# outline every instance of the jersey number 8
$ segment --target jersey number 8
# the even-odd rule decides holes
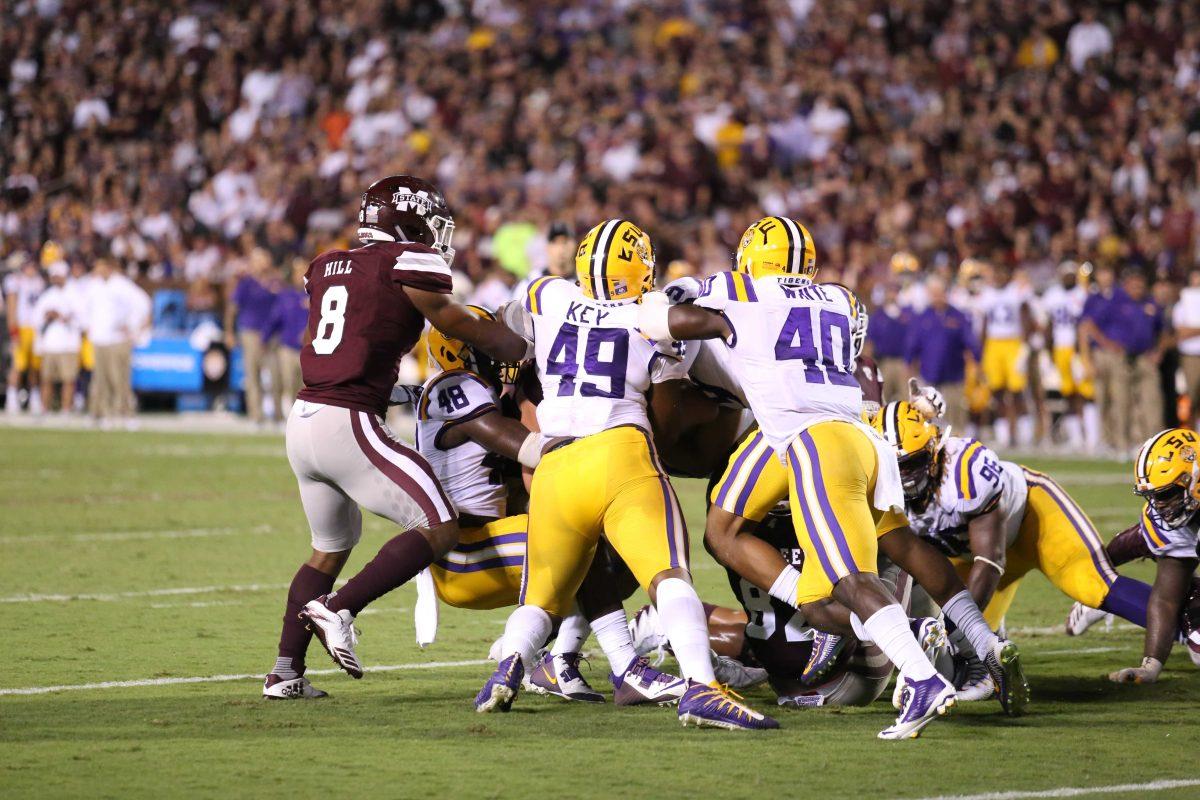
[[[319,355],[328,355],[333,353],[341,342],[344,330],[346,309],[348,301],[348,291],[345,286],[335,285],[327,288],[323,295],[321,305],[321,314],[312,343],[313,350]]]

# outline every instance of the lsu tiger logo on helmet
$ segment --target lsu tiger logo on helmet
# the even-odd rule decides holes
[[[1197,461],[1197,448],[1200,444],[1200,435],[1188,428],[1171,428],[1163,431],[1150,438],[1141,448],[1135,461],[1135,493],[1144,498],[1152,510],[1167,528],[1177,528],[1189,522],[1200,510],[1200,465]]]
[[[943,439],[941,430],[926,417],[914,404],[907,401],[893,401],[885,406],[872,422],[875,427],[896,451],[906,502],[923,505],[932,494],[940,468],[940,461]]]
[[[477,374],[497,388],[502,384],[511,384],[515,382],[520,365],[516,364],[500,363],[463,341],[449,337],[437,329],[431,327],[426,335],[428,358],[428,366],[431,371],[447,371],[457,369],[465,369]],[[477,305],[467,305],[467,310],[477,318],[495,322],[496,316],[487,309]]]
[[[736,270],[749,274],[756,279],[767,275],[792,276],[814,280],[817,273],[816,252],[812,236],[805,226],[786,217],[770,216],[762,219],[747,228],[742,237],[736,253]]]
[[[609,219],[595,226],[582,239],[576,253],[576,276],[584,295],[594,300],[609,301],[620,301],[637,299],[655,287],[655,261],[649,236],[630,221],[623,219]]]

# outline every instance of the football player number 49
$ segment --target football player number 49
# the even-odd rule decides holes
[[[314,351],[319,355],[328,355],[334,352],[342,340],[345,322],[345,316],[348,300],[348,289],[344,286],[334,285],[328,287],[324,292],[321,303],[321,314],[312,343]]]

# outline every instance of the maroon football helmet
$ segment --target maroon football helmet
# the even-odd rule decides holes
[[[394,175],[376,181],[363,194],[360,206],[358,235],[361,241],[415,242],[427,245],[441,254],[449,266],[452,262],[455,252],[451,245],[455,224],[441,192],[430,182],[410,175]]]

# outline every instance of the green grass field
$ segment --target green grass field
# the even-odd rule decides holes
[[[869,709],[781,712],[782,730],[753,735],[679,728],[673,710],[580,706],[523,695],[510,715],[478,717],[469,703],[490,670],[482,662],[507,613],[443,609],[439,641],[423,652],[414,645],[411,588],[396,591],[359,619],[366,664],[393,667],[355,682],[340,673],[313,676],[333,696],[320,702],[265,702],[257,678],[14,694],[13,689],[198,676],[258,676],[272,664],[286,584],[308,551],[307,533],[280,437],[55,431],[0,429],[0,797],[516,797],[773,797],[798,792],[810,797],[917,798],[1196,779],[1200,674],[1177,648],[1157,686],[1110,685],[1104,674],[1140,660],[1141,632],[1121,627],[1075,639],[1057,632],[1071,603],[1038,575],[1028,578],[1008,619],[1025,654],[1035,702],[1028,717],[1010,721],[992,703],[968,705],[914,742],[890,743],[874,739],[894,714],[886,700]],[[1137,510],[1126,467],[1110,463],[1038,461],[1074,493],[1106,536],[1131,523]],[[703,499],[697,482],[679,482],[693,533],[696,581],[706,600],[733,605],[723,572],[700,548]],[[351,575],[391,533],[374,518],[346,573]],[[1199,796],[1200,784],[1154,792],[1154,798]],[[602,657],[586,676],[607,689]],[[773,702],[765,690],[750,693],[750,700],[765,711]],[[310,655],[314,670],[332,667],[318,646]],[[1152,569],[1140,564],[1128,571],[1145,579]],[[1146,796],[1142,788],[1118,796]]]

